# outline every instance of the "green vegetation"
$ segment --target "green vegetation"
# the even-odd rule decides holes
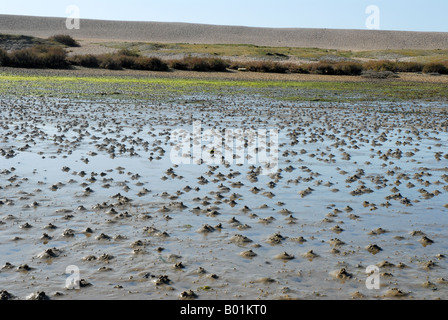
[[[126,49],[138,52],[142,54],[149,55],[162,52],[168,54],[177,54],[194,55],[192,54],[208,55],[220,57],[254,57],[261,58],[268,57],[284,59],[288,57],[295,57],[305,59],[309,59],[313,61],[317,61],[327,56],[331,56],[350,57],[353,53],[350,51],[346,51],[330,49],[308,48],[275,47],[259,46],[248,44],[197,44],[175,43],[168,44],[164,43],[125,42],[127,43],[115,42],[98,44],[111,48],[122,49]]]
[[[136,51],[130,51],[126,49],[122,49],[116,54],[105,54],[97,56],[87,55],[79,55],[69,58],[70,63],[73,65],[96,68],[97,67],[108,69],[117,70],[124,68],[128,69],[154,71],[168,71],[170,67],[174,69],[182,70],[206,72],[215,71],[222,72],[226,71],[229,64],[224,60],[217,58],[209,58],[187,57],[180,59],[170,60],[165,62],[156,57],[146,57],[140,56]]]
[[[339,75],[360,75],[363,70],[362,64],[355,62],[338,62],[334,63],[328,62],[322,61],[324,62],[320,62],[313,64],[309,64],[304,67],[310,71],[308,72],[316,74]]]
[[[139,57],[137,58],[136,58],[133,65],[131,65],[131,69],[143,70],[152,71],[168,71],[169,69],[168,65],[164,62],[158,58],[154,57]]]
[[[164,62],[160,59],[155,57],[142,57],[138,52],[126,49],[122,49],[114,54],[104,54],[96,56],[90,55],[76,55],[68,58],[68,62],[72,65],[90,68],[101,68],[113,70],[120,70],[124,68],[128,69],[152,71],[168,71],[169,69],[168,64]]]
[[[70,65],[79,66],[90,68],[102,68],[112,70],[120,70],[124,68],[128,69],[152,71],[168,71],[169,69],[168,64],[164,62],[160,59],[155,57],[142,57],[136,54],[127,51],[123,51],[116,54],[104,54],[96,56],[90,55],[78,55],[68,58]]]
[[[361,51],[353,53],[352,58],[360,58],[378,60],[394,60],[405,59],[408,61],[425,63],[430,62],[436,62],[448,60],[448,50],[437,49],[433,50],[413,49],[403,49],[399,50],[377,50]]]
[[[195,54],[206,55],[210,55],[220,57],[246,57],[284,60],[288,58],[295,58],[312,61],[329,60],[330,58],[351,59],[396,60],[403,59],[412,59],[413,62],[438,62],[448,60],[448,50],[442,50],[438,49],[434,50],[412,49],[390,50],[379,50],[357,51],[314,48],[284,47],[279,47],[259,46],[248,44],[202,44],[168,43],[123,42],[111,42],[98,44],[109,48],[126,49],[132,50],[140,53],[146,55],[156,54],[162,52],[166,54],[182,54],[191,55]]]
[[[70,36],[68,35],[59,34],[51,37],[48,40],[64,45],[70,47],[79,47],[80,45],[79,43]]]
[[[423,68],[423,72],[426,73],[431,73],[448,74],[448,64],[436,63],[428,63],[430,64],[426,64]]]
[[[63,69],[68,67],[68,64],[65,51],[59,47],[55,47],[39,45],[32,47],[14,51],[2,58],[2,66],[7,66],[23,68],[46,68]]]
[[[289,62],[285,63],[266,60],[245,62],[235,61],[231,62],[220,58],[194,57],[189,56],[182,59],[176,59],[164,61],[156,57],[149,57],[141,56],[137,51],[122,49],[115,54],[89,55],[76,55],[68,58],[63,48],[56,46],[37,45],[32,47],[14,51],[8,53],[3,50],[0,51],[0,65],[5,66],[25,68],[67,68],[71,66],[79,66],[89,68],[100,68],[114,70],[128,69],[152,71],[167,71],[171,69],[205,72],[225,72],[228,68],[236,70],[244,70],[253,72],[274,73],[295,73],[329,75],[347,75],[356,76],[361,75],[364,71],[385,72],[418,72],[448,74],[448,60],[443,62],[426,64],[415,62],[392,61],[388,60],[370,61],[364,63],[353,61],[324,61],[298,64]]]
[[[208,291],[213,289],[209,286],[201,286],[203,287],[198,287],[197,291],[198,290],[199,291]]]
[[[178,59],[170,60],[168,62],[171,68],[179,70],[198,71],[202,72],[207,71],[225,72],[229,66],[228,62],[222,59],[218,58],[208,58],[190,57],[186,57],[182,59]]]
[[[376,101],[448,101],[448,84],[407,82],[390,80],[377,82],[360,81],[356,82],[333,82],[263,81],[206,80],[163,77],[158,78],[117,76],[89,77],[43,76],[15,75],[11,73],[2,73],[0,77],[0,95],[33,96],[49,96],[74,99],[93,98],[132,99],[158,101],[179,101],[184,102],[185,96],[210,94],[211,95],[234,95],[250,99],[255,96],[286,101],[317,101],[340,102]]]
[[[380,72],[384,71],[399,72],[421,72],[424,68],[425,64],[417,62],[392,61],[388,60],[380,60],[378,61],[370,61],[363,64],[363,68],[366,70],[370,70]]]
[[[236,70],[243,69],[254,72],[277,73],[293,73],[310,74],[333,75],[360,75],[363,71],[363,64],[356,62],[333,62],[323,61],[315,63],[300,64],[288,63],[283,63],[268,61],[258,61],[254,62],[234,62],[230,64],[230,68]]]
[[[104,69],[115,70],[121,70],[122,68],[121,62],[118,56],[111,54],[106,54],[98,56],[99,63],[99,67]]]
[[[245,68],[248,71],[254,72],[275,73],[285,73],[289,70],[289,66],[292,66],[292,64],[288,65],[277,62],[269,61],[255,61],[251,62],[233,62],[229,67],[236,70]]]
[[[92,68],[99,68],[100,64],[99,60],[96,56],[92,55],[88,54],[90,55],[79,55],[71,57],[68,58],[68,62],[72,65],[83,66],[81,67]]]
[[[22,35],[12,35],[0,34],[0,47],[4,47],[2,48],[8,47],[8,44],[15,44],[19,46],[26,47],[30,47],[36,45],[54,45],[54,42],[45,39],[34,37]]]
[[[130,69],[152,71],[168,71],[172,69],[205,72],[224,72],[229,69],[268,73],[292,73],[334,75],[346,75],[357,76],[367,72],[367,76],[379,79],[383,77],[383,72],[418,72],[448,74],[448,50],[383,50],[359,52],[313,48],[268,47],[242,44],[174,44],[148,43],[137,42],[125,43],[110,43],[105,46],[119,49],[116,53],[97,55],[78,55],[67,57],[63,48],[80,46],[78,42],[70,36],[61,34],[45,39],[22,36],[0,35],[0,48],[22,48],[11,52],[0,51],[0,66],[28,68],[58,68],[62,69],[78,66],[88,68],[101,68],[113,70]],[[186,56],[181,59],[163,60],[153,55],[162,53],[167,54],[181,54]],[[291,62],[291,58],[298,58],[305,62]],[[400,61],[401,58],[412,58],[414,61]],[[235,59],[239,57],[252,59]],[[365,61],[366,57],[371,60]]]

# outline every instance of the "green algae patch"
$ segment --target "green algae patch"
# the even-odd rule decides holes
[[[443,84],[396,81],[379,82],[305,81],[227,80],[213,79],[202,79],[162,77],[96,76],[85,76],[81,77],[69,76],[51,76],[19,75],[2,72],[0,76],[0,95],[75,98],[99,98],[155,100],[166,101],[192,95],[255,95],[270,99],[288,101],[310,101],[333,102],[368,101],[408,101],[412,100],[429,101],[448,101],[448,84]]]

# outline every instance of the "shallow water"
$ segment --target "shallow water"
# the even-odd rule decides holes
[[[197,97],[197,103],[129,103],[110,100],[73,102],[46,98],[1,99],[0,148],[6,151],[0,159],[0,222],[0,264],[11,263],[16,268],[0,270],[0,290],[6,290],[21,299],[36,291],[44,291],[51,299],[178,299],[181,292],[191,289],[202,299],[238,299],[317,298],[350,299],[357,290],[367,299],[384,297],[389,289],[397,287],[408,294],[406,298],[430,299],[447,297],[447,285],[436,281],[446,276],[447,261],[441,255],[448,254],[447,230],[448,222],[447,194],[448,189],[447,106],[439,104],[423,105],[412,103],[329,104],[281,103],[254,97],[248,100],[236,97]],[[273,128],[279,130],[279,159],[280,177],[257,175],[258,181],[251,182],[247,177],[252,165],[219,165],[195,164],[174,166],[170,159],[170,131],[180,128],[192,131],[192,120],[201,120],[203,128]],[[406,264],[406,268],[380,267],[381,289],[372,291],[366,288],[366,267],[384,261]],[[78,266],[81,278],[92,284],[77,290],[66,290],[66,268],[71,265]],[[330,273],[343,267],[351,274],[353,278],[343,281],[334,278]],[[58,248],[61,252],[58,257],[43,259],[37,256],[48,248]],[[216,227],[220,222],[223,229],[206,234],[197,231],[204,224]],[[234,234],[242,234],[253,241],[246,244],[236,244],[231,241]],[[419,241],[423,236],[411,235],[411,231],[421,231],[434,242],[424,247]],[[99,257],[105,253],[112,255],[111,261],[84,261],[88,255]],[[335,237],[345,242],[335,254],[329,241]],[[399,194],[410,200],[409,206],[385,197]],[[169,275],[170,285],[157,285],[153,282],[161,275]],[[280,244],[270,244],[267,238],[277,233],[284,237]],[[374,255],[364,248],[370,244],[377,244],[383,250]],[[133,201],[119,205],[113,196],[119,193]],[[370,189],[371,193],[351,195],[361,184]],[[97,209],[95,204],[114,204],[115,214],[108,213],[111,208]],[[170,237],[145,232],[144,227],[153,227]],[[22,273],[15,269],[23,263],[35,269]],[[137,254],[131,245],[136,239],[144,242]],[[251,249],[257,256],[245,259],[239,253]],[[290,260],[275,259],[283,251],[295,257]],[[365,170],[353,182],[346,181],[359,169]],[[388,232],[370,236],[370,231],[380,227]],[[319,256],[311,260],[302,255],[311,250]],[[74,230],[74,237],[65,237],[61,234],[67,229]],[[205,210],[213,206],[220,215],[212,216]],[[184,210],[169,205],[173,202],[183,202]],[[102,232],[112,238],[108,240],[96,240]],[[302,197],[298,194],[309,187],[314,191]],[[227,201],[234,192],[238,194],[233,205]],[[45,241],[40,238],[45,231],[53,239]],[[340,234],[331,229],[337,224],[344,230]],[[175,262],[182,262],[184,269],[173,269]],[[293,240],[301,235],[308,241],[301,243]],[[207,184],[198,184],[200,175],[208,180]],[[262,223],[261,218],[274,217],[269,223]],[[434,267],[424,268],[427,261],[435,262]],[[240,222],[239,226],[229,221],[233,216]],[[275,195],[271,199],[262,193],[270,191]],[[10,149],[14,150],[14,157],[5,157]],[[230,185],[238,180],[244,185],[238,187]],[[228,192],[218,188],[221,184],[230,188]],[[197,274],[198,267],[206,269],[204,274]],[[88,227],[94,230],[92,234],[82,232]],[[272,189],[267,185],[271,180],[277,184]],[[287,219],[291,214],[296,219],[293,224]],[[43,229],[50,223],[58,229]],[[255,186],[261,190],[256,194],[250,191]],[[165,171],[173,167],[174,177]],[[167,206],[170,211],[160,212],[162,206]],[[344,153],[349,154],[351,159],[343,160]],[[150,192],[138,194],[144,187]],[[32,228],[20,228],[27,222]],[[435,285],[423,286],[428,280]],[[401,156],[392,153],[399,148]],[[88,186],[94,192],[84,193]],[[229,178],[229,173],[241,173]],[[193,190],[183,190],[188,184]],[[50,189],[60,182],[57,190]],[[215,198],[218,191],[223,199]],[[86,211],[77,210],[82,204]],[[380,157],[390,150],[388,157]],[[246,205],[251,211],[242,211]]]

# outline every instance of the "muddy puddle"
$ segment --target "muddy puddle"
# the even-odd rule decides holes
[[[447,106],[442,104],[392,103],[329,104],[283,103],[254,98],[249,101],[236,97],[199,99],[198,102],[149,104],[140,102],[94,101],[71,101],[46,98],[0,99],[0,288],[20,300],[42,291],[48,299],[179,299],[182,292],[192,290],[198,299],[310,299],[395,298],[424,299],[447,298],[448,212],[448,133]],[[278,129],[278,147],[272,146],[271,152],[278,151],[278,169],[269,174],[261,174],[262,164],[209,163],[172,164],[170,133],[177,128],[192,132],[194,120],[200,120],[203,129]],[[368,266],[376,266],[380,289],[366,288]],[[80,280],[80,288],[66,289],[71,279]]]

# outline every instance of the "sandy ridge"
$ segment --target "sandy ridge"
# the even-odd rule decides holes
[[[314,29],[266,28],[209,25],[184,23],[108,21],[102,20],[81,20],[81,28],[77,30],[67,30],[65,26],[65,18],[0,15],[0,33],[47,37],[60,33],[69,34],[78,39],[155,42],[174,43],[201,43],[252,44],[262,46],[310,47],[346,50],[414,49],[448,49],[448,32],[414,32],[371,30]]]

